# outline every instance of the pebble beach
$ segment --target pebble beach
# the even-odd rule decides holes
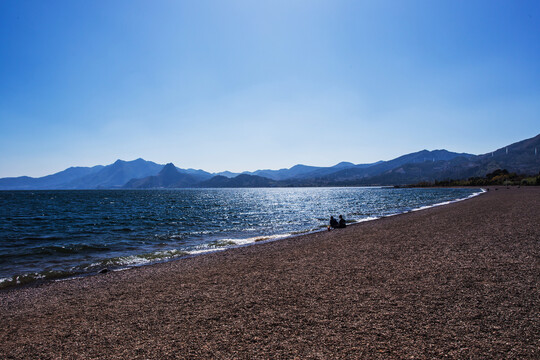
[[[423,359],[444,358],[539,359],[540,352],[540,187],[520,188],[492,187],[484,194],[464,201],[352,225],[344,229],[325,231],[147,266],[63,281],[50,282],[0,291],[0,359],[370,359]]]

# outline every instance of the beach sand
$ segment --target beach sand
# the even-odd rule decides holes
[[[43,359],[91,358],[102,359],[164,359],[168,358],[251,359],[363,359],[430,359],[435,358],[540,359],[540,188],[498,188],[472,199],[429,209],[357,224],[343,229],[327,231],[144,267],[71,280],[0,291],[0,359]]]

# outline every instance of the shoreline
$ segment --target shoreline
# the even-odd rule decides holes
[[[170,262],[171,261],[180,261],[187,258],[218,252],[245,246],[249,246],[291,238],[298,236],[316,233],[320,231],[326,231],[326,226],[315,229],[305,229],[286,233],[267,235],[260,235],[247,238],[234,238],[226,237],[213,240],[215,246],[210,248],[194,250],[183,250],[175,249],[159,251],[166,257],[158,260],[148,260],[138,255],[132,255],[128,257],[140,257],[139,261],[134,259],[128,263],[120,265],[104,266],[100,269],[86,272],[53,272],[52,276],[43,275],[43,273],[12,275],[13,276],[0,279],[0,292],[10,289],[14,289],[22,287],[38,286],[48,282],[54,282],[74,280],[85,277],[99,275],[103,273],[129,270],[135,268]],[[421,206],[417,208],[407,209],[394,213],[387,214],[379,216],[371,216],[361,219],[354,219],[347,223],[348,226],[368,221],[378,220],[385,217],[394,216],[427,209],[470,199],[486,192],[486,190],[480,187],[471,187],[471,189],[478,189],[480,192],[475,192],[466,197],[449,200],[429,205]]]
[[[106,358],[267,358],[272,357],[333,358],[416,358],[451,357],[535,358],[539,354],[535,345],[540,340],[539,309],[539,238],[540,189],[520,188],[491,191],[464,201],[353,224],[344,229],[311,233],[249,246],[242,246],[194,257],[66,281],[6,289],[0,292],[0,311],[5,323],[0,332],[0,354],[8,358],[40,357],[45,358],[81,357]]]

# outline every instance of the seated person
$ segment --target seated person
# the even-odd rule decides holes
[[[330,226],[329,224],[328,230],[330,230],[331,228],[335,228],[334,229],[339,227],[339,224],[337,220],[331,216],[330,219]]]
[[[346,227],[346,223],[342,215],[339,215],[339,220],[340,218],[338,225],[339,228],[344,228]]]

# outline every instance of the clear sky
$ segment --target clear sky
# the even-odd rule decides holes
[[[125,0],[0,0],[0,176],[44,176],[72,166],[107,165],[119,159],[132,160],[140,157],[160,163],[173,162],[181,168],[201,168],[210,172],[284,168],[300,163],[327,167],[342,161],[364,163],[390,159],[409,152],[438,149],[479,154],[540,134],[540,1],[506,1],[442,0],[438,1],[284,0],[260,1],[243,0],[152,1]]]

